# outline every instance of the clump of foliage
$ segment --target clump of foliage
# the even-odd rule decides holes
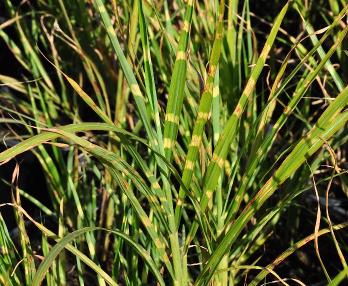
[[[0,216],[0,280],[2,285],[69,285],[241,285],[256,285],[273,279],[285,285],[291,280],[299,283],[297,277],[282,277],[277,268],[300,248],[312,242],[321,279],[326,279],[329,285],[337,285],[348,276],[346,259],[347,245],[344,241],[346,223],[334,224],[330,216],[329,197],[347,199],[346,150],[348,110],[347,61],[347,5],[344,0],[317,1],[250,1],[216,0],[208,1],[98,0],[70,1],[60,0],[16,2],[4,0],[0,7],[4,14],[0,27],[0,40],[9,52],[15,73],[2,68],[0,76],[1,132],[4,143],[14,141],[19,143],[0,153],[2,167],[18,155],[29,150],[35,154],[45,174],[49,204],[30,194],[31,190],[21,189],[16,182],[21,173],[36,171],[21,169],[20,163],[16,164],[11,181],[12,201],[5,204],[12,207],[16,217],[18,237],[17,243]],[[314,196],[314,225],[307,234],[301,234],[301,226],[306,220],[301,211],[306,197]],[[335,270],[329,269],[319,243],[322,236],[327,236],[337,261]],[[51,227],[22,207],[22,200],[28,200],[56,223]],[[279,227],[283,233],[281,245],[284,252],[262,251],[264,245],[275,241],[274,234]],[[260,2],[268,12],[261,16]],[[27,225],[35,228],[35,240]]]

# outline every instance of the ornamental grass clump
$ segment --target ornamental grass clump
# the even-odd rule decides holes
[[[12,207],[16,223],[11,228],[6,218],[13,213],[0,215],[0,280],[3,285],[222,285],[262,285],[270,281],[286,285],[323,282],[328,285],[337,285],[347,278],[345,221],[335,215],[340,213],[330,201],[345,201],[348,193],[346,151],[348,110],[347,63],[347,5],[344,0],[320,1],[275,1],[274,5],[265,1],[183,1],[121,0],[66,1],[62,0],[16,2],[6,0],[1,5],[0,40],[15,70],[0,69],[1,134],[4,151],[0,153],[1,169],[15,162],[11,178],[2,180],[10,199],[2,202],[2,207]],[[45,202],[18,182],[22,173],[40,172],[23,168],[18,157],[25,152],[32,152],[42,168],[50,202]],[[287,262],[307,247],[308,262],[291,269]],[[21,204],[27,199],[40,216]],[[323,254],[322,248],[331,249],[332,259]],[[262,2],[269,11],[262,16]]]

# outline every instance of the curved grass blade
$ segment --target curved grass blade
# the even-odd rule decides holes
[[[147,141],[129,132],[115,126],[104,123],[85,122],[85,123],[74,124],[58,127],[52,129],[44,128],[41,129],[48,132],[43,132],[39,134],[29,138],[6,150],[0,153],[0,165],[4,164],[16,156],[22,153],[32,149],[40,145],[52,140],[56,139],[60,136],[59,132],[67,132],[74,133],[78,132],[97,131],[112,131],[121,136],[119,137],[126,136],[128,140],[134,140],[143,144],[147,147],[150,148],[147,144]],[[165,159],[162,155],[153,150],[152,150],[156,155],[161,158],[166,165],[168,169],[175,177],[180,184],[183,185],[179,175],[175,168],[170,164]],[[21,123],[16,120],[12,121],[4,120],[4,122],[9,123]]]
[[[131,202],[140,219],[149,233],[154,243],[157,247],[163,261],[166,265],[170,273],[172,273],[172,268],[168,257],[165,252],[165,241],[159,234],[141,206],[136,197],[129,187],[127,182],[125,180],[119,173],[121,171],[131,178],[135,184],[136,183],[139,188],[143,186],[139,180],[134,180],[134,173],[129,173],[132,169],[126,165],[119,164],[120,160],[115,154],[109,151],[91,143],[69,132],[78,132],[84,130],[89,130],[120,131],[124,134],[131,134],[113,126],[101,123],[89,123],[85,124],[81,124],[69,125],[64,127],[47,129],[50,132],[45,132],[28,139],[5,151],[0,154],[0,162],[5,162],[17,155],[40,144],[49,140],[55,139],[60,136],[63,136],[68,138],[102,160],[109,168],[115,180],[116,180]]]
[[[273,270],[276,267],[286,259],[297,250],[305,245],[310,242],[314,240],[315,236],[314,234],[311,234],[293,245],[276,258],[273,262],[266,266],[264,270],[259,273],[253,280],[253,281],[248,284],[248,286],[255,286],[259,284],[268,274],[269,270]],[[333,227],[334,230],[339,230],[348,227],[348,223],[345,223],[334,226]],[[318,231],[317,235],[319,236],[330,233],[330,229],[326,228],[328,229],[323,229],[319,231]]]
[[[32,286],[37,286],[41,285],[42,282],[45,277],[47,272],[51,265],[62,250],[76,238],[81,235],[89,231],[95,230],[99,228],[93,227],[87,227],[82,229],[81,229],[69,234],[63,238],[53,247],[44,260],[40,265],[32,281]],[[117,286],[118,284],[112,280],[107,280],[108,284],[113,286]]]
[[[135,185],[138,189],[144,188],[141,178],[138,179],[139,175],[136,174],[131,167],[115,154],[109,151],[71,133],[61,129],[49,129],[54,132],[71,140],[98,158],[107,165],[112,176],[127,196],[149,235],[156,246],[160,255],[160,259],[164,262],[169,272],[172,274],[172,268],[165,250],[167,243],[162,234],[154,225],[146,213],[124,177],[120,174],[122,173],[132,180]],[[144,190],[145,193],[151,193],[147,190]],[[151,201],[151,203],[155,203],[155,201]]]
[[[23,141],[12,147],[0,153],[0,164],[3,164],[17,155],[33,148],[48,141],[58,138],[60,135],[54,132],[44,132],[32,137],[28,138],[27,140]],[[145,144],[147,142],[133,134],[122,129],[109,124],[103,123],[81,123],[79,124],[72,124],[60,127],[57,127],[52,130],[60,130],[68,132],[79,132],[95,130],[96,131],[111,131],[118,132]],[[50,129],[41,128],[42,130],[46,130],[50,131]]]
[[[79,257],[81,261],[82,261],[97,273],[111,286],[115,286],[115,283],[109,275],[104,271],[99,266],[83,253],[71,245],[69,244],[64,247],[74,255]],[[37,222],[21,207],[17,205],[6,203],[8,204],[2,204],[1,206],[5,205],[10,206],[11,206],[17,209],[27,218],[45,235],[57,241],[59,240],[58,236],[53,232],[48,229],[43,225]]]
[[[105,231],[116,235],[128,242],[138,253],[142,257],[153,273],[157,279],[160,285],[165,285],[162,276],[156,267],[154,262],[145,249],[135,242],[128,236],[120,231],[114,230],[110,230],[99,227],[87,227],[70,233],[60,240],[51,250],[40,265],[33,279],[32,286],[39,286],[43,280],[48,270],[55,259],[63,249],[75,239],[78,238],[77,237],[92,231]],[[111,285],[117,285],[117,283],[113,281],[106,281]]]

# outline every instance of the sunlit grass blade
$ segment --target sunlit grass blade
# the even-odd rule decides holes
[[[201,199],[201,209],[204,211],[209,201],[212,197],[216,187],[224,165],[226,156],[231,144],[236,136],[238,123],[243,112],[256,84],[256,82],[264,66],[266,59],[275,39],[280,26],[289,6],[288,2],[280,12],[275,22],[258,60],[251,73],[250,77],[235,109],[225,126],[221,134],[208,167],[205,177],[203,195]],[[197,224],[195,224],[192,229],[187,239],[186,244],[189,244],[197,230]]]
[[[212,196],[222,169],[223,169],[225,159],[231,143],[232,143],[236,136],[239,121],[256,84],[256,82],[263,68],[271,48],[273,44],[281,24],[290,4],[286,4],[279,14],[277,18],[256,64],[251,73],[250,77],[235,109],[225,126],[221,134],[213,155],[211,162],[209,164],[207,172],[205,176],[204,191],[201,203],[203,211],[204,210],[209,200]]]
[[[176,140],[178,130],[180,113],[181,113],[184,97],[184,89],[186,80],[187,66],[187,52],[189,45],[189,36],[192,19],[194,0],[188,0],[186,10],[183,28],[181,30],[179,43],[176,54],[176,58],[170,83],[168,100],[167,104],[164,127],[164,149],[166,158],[171,161],[173,150]]]
[[[221,258],[229,247],[230,248],[244,227],[255,213],[286,179],[293,175],[298,168],[310,157],[332,136],[345,125],[348,119],[348,112],[339,113],[348,104],[348,87],[346,87],[338,97],[331,103],[318,120],[313,128],[296,146],[283,162],[274,174],[265,184],[249,203],[227,232],[220,243],[211,256],[205,266],[196,283],[200,286],[208,278],[212,276]]]
[[[336,286],[341,284],[342,280],[344,280],[348,274],[348,268],[345,268],[338,273],[340,274],[337,274],[334,278],[333,280],[328,283],[328,286]]]
[[[197,117],[194,126],[188,151],[186,157],[185,167],[183,171],[182,180],[186,187],[189,187],[197,158],[199,149],[201,145],[204,128],[206,123],[209,118],[213,99],[214,80],[220,57],[223,34],[223,23],[225,7],[225,1],[221,0],[219,4],[219,11],[218,18],[216,25],[215,37],[210,57],[209,64],[208,73],[202,96],[199,104]],[[182,186],[179,191],[176,212],[176,223],[179,224],[181,213],[181,206],[185,197],[185,193]]]
[[[250,186],[252,182],[251,176],[253,172],[262,159],[270,148],[272,143],[275,139],[276,136],[285,123],[312,83],[326,64],[337,48],[342,42],[346,36],[348,30],[348,26],[338,34],[337,41],[333,45],[325,56],[316,67],[313,71],[310,72],[305,78],[300,80],[289,103],[288,103],[283,112],[271,129],[266,135],[264,141],[260,145],[258,149],[254,150],[250,157],[251,159],[247,171],[244,176],[242,182],[241,186],[237,192],[234,198],[233,203],[229,211],[228,219],[231,219],[236,214],[238,210],[245,191],[249,184]]]

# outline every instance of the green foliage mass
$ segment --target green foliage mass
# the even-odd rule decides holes
[[[0,155],[1,169],[21,154],[30,150],[42,166],[50,202],[44,202],[16,183],[23,172],[33,172],[16,163],[9,186],[13,199],[3,204],[12,207],[16,220],[17,240],[0,215],[0,285],[10,285],[137,285],[258,285],[270,280],[286,285],[301,280],[296,276],[284,278],[278,268],[295,255],[299,249],[311,243],[318,281],[324,280],[329,285],[343,284],[348,275],[345,224],[331,219],[330,198],[346,200],[348,192],[347,166],[348,76],[347,5],[345,0],[286,1],[190,0],[143,0],[19,1],[3,0],[1,4],[0,41],[9,58],[3,58],[0,73],[0,135],[6,148]],[[28,200],[43,214],[55,222],[51,227],[22,207],[22,200]],[[322,236],[327,238],[325,246],[333,250],[336,268],[328,267],[328,258],[321,251],[319,240]]]

